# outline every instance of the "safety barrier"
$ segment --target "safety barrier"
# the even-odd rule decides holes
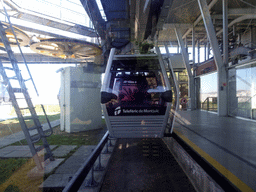
[[[88,158],[83,164],[80,168],[75,174],[63,190],[63,192],[71,192],[78,191],[91,169],[91,178],[86,182],[86,186],[89,187],[94,187],[98,185],[99,183],[96,182],[94,178],[94,171],[100,171],[104,170],[102,166],[101,165],[101,161],[100,154],[102,153],[109,153],[108,146],[112,146],[111,141],[109,138],[109,132],[107,131],[99,143]],[[98,157],[99,161],[99,163],[94,169],[94,165]],[[102,151],[105,145],[106,145],[106,150],[103,152]],[[110,143],[109,144],[106,142],[110,141]]]
[[[209,111],[217,111],[217,97],[207,97],[203,103],[202,102],[201,109],[203,109]]]

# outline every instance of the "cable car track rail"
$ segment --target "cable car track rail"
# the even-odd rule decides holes
[[[172,137],[189,155],[197,164],[201,166],[204,171],[225,191],[239,191],[234,185],[221,174],[209,163],[203,158],[190,146],[181,139],[177,134],[173,132],[172,134],[168,134],[168,137]],[[108,130],[95,149],[89,157],[83,164],[81,167],[72,178],[65,188],[64,187],[63,192],[69,192],[78,191],[91,169],[101,152],[104,146],[108,141],[108,139],[109,135]],[[139,147],[144,151],[141,151],[140,155],[147,156],[152,156],[154,159],[158,156],[162,158],[162,149],[159,150],[160,153],[156,152],[156,147],[149,143],[150,146],[148,148],[145,144],[144,145]],[[128,152],[123,152],[121,153],[125,153],[125,157],[131,155],[126,153]],[[110,171],[111,171],[109,167],[106,174]],[[113,158],[117,155],[116,151]],[[149,139],[144,139],[145,142]],[[153,151],[147,150],[150,149],[151,149],[151,147]],[[120,140],[124,140],[126,139],[122,139]],[[141,141],[143,142],[143,138]],[[146,155],[145,153],[146,150]]]

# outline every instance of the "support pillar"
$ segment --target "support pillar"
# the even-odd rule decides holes
[[[227,89],[227,73],[226,68],[222,60],[221,53],[219,49],[218,42],[216,37],[216,33],[212,22],[209,10],[207,4],[206,0],[198,0],[198,2],[201,13],[204,23],[211,46],[213,51],[215,62],[217,66],[218,74],[218,84],[217,82],[218,88],[218,115],[221,116],[227,116],[228,114]]]
[[[195,64],[195,30],[196,29],[192,28],[192,43],[193,55],[192,60],[193,58],[193,64]]]
[[[177,112],[179,109],[179,92],[180,94],[179,87],[179,83],[177,79],[174,71],[172,66],[172,62],[171,62],[169,50],[167,44],[165,44],[165,49],[168,56],[169,63],[168,67],[171,73],[171,75],[173,79],[174,84],[175,86],[174,85],[174,90],[173,90],[175,94],[175,111]],[[175,119],[175,116],[174,117]],[[172,126],[173,128],[173,125]]]
[[[205,43],[204,46],[204,61],[208,60],[207,59],[207,43]]]
[[[184,41],[183,41],[181,33],[179,28],[175,28],[175,30],[179,45],[181,47],[181,51],[185,65],[188,73],[188,77],[189,91],[188,89],[189,95],[189,101],[190,99],[189,105],[189,109],[194,110],[195,108],[195,93],[194,78],[192,74],[191,68],[189,64],[189,57],[185,47]]]
[[[200,90],[200,83],[201,79],[199,78],[194,78],[195,80],[195,90],[196,100],[195,98],[196,107],[197,109],[201,109],[201,105]]]
[[[256,27],[254,26],[252,26],[251,29],[251,48],[256,47]]]
[[[207,60],[211,59],[210,58],[210,44],[208,40],[207,42]]]
[[[197,43],[198,55],[197,54],[198,58],[198,65],[200,62],[200,42],[198,38]]]
[[[222,1],[223,5],[223,62],[226,67],[228,64],[228,0],[224,0]]]

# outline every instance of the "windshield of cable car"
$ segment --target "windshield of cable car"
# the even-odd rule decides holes
[[[122,116],[133,115],[164,115],[166,108],[166,103],[161,97],[161,93],[165,92],[166,88],[163,76],[160,68],[158,59],[153,58],[146,60],[123,60],[114,61],[111,70],[111,77],[109,89],[114,94],[117,96],[117,99],[113,99],[109,102],[106,105],[110,116],[114,116],[118,115]]]

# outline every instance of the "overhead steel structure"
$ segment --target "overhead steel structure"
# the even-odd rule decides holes
[[[103,22],[106,27],[106,32],[105,36],[110,39],[110,45],[115,46],[112,42],[125,41],[142,42],[146,40],[157,41],[158,45],[166,45],[180,47],[185,66],[188,72],[189,82],[189,90],[190,110],[197,108],[196,90],[195,79],[195,71],[200,62],[195,63],[196,57],[200,60],[200,52],[196,55],[194,50],[199,49],[203,46],[205,49],[205,60],[210,59],[210,54],[213,54],[218,73],[218,115],[223,116],[228,115],[228,72],[228,68],[232,65],[231,61],[238,57],[245,54],[254,58],[253,51],[255,48],[255,20],[256,6],[255,1],[251,0],[246,1],[238,0],[221,1],[219,0],[200,0],[196,1],[182,0],[157,0],[151,1],[145,0],[137,1],[133,0],[127,1],[102,1],[102,5],[106,14],[107,22]],[[247,37],[248,43],[241,48],[237,49],[239,42],[246,41],[242,39]],[[186,52],[188,47],[192,47],[192,61],[189,61],[189,56]],[[87,4],[93,4],[94,0],[82,1],[83,5]],[[129,35],[125,36],[124,32],[129,29]],[[116,27],[108,27],[109,22]],[[118,6],[120,2],[123,6]],[[190,74],[191,68],[194,70]],[[127,42],[122,45],[125,46]]]
[[[40,7],[37,8],[39,10],[30,10],[27,9],[18,5],[18,3],[22,5],[22,2],[20,2],[13,0],[4,0],[5,5],[8,6],[8,13],[11,17],[21,21],[27,21],[32,23],[39,24],[43,26],[50,27],[63,31],[72,33],[84,36],[92,37],[96,37],[96,33],[94,29],[86,26],[69,21],[54,17],[38,12],[40,9]],[[57,37],[65,37],[65,36],[58,33],[58,31],[54,32],[50,32],[43,29],[38,29],[33,26],[33,27],[20,24],[16,24],[14,25],[25,31],[30,31],[32,32],[50,36]],[[50,7],[52,3],[48,3],[48,7]]]
[[[184,62],[181,68],[185,68],[188,72],[189,82],[189,108],[192,110],[198,107],[198,99],[196,98],[198,87],[198,76],[208,70],[208,67],[203,67],[201,63],[196,61],[203,57],[198,50],[203,47],[205,51],[204,56],[204,60],[209,60],[211,56],[214,56],[213,64],[218,72],[218,115],[225,116],[230,113],[228,103],[236,100],[227,93],[235,87],[235,85],[228,86],[230,83],[228,74],[231,68],[243,63],[242,59],[247,56],[252,60],[255,58],[256,33],[256,4],[254,0],[199,0],[195,1],[187,0],[122,0],[100,1],[103,9],[105,13],[105,17],[102,16],[96,0],[80,0],[80,4],[84,9],[84,14],[88,16],[91,20],[94,28],[42,14],[38,13],[34,10],[28,10],[22,7],[14,0],[3,0],[8,7],[11,17],[21,20],[25,20],[46,26],[55,28],[62,31],[66,31],[86,37],[97,37],[100,41],[105,59],[104,65],[110,50],[113,47],[118,48],[122,53],[135,52],[139,47],[140,43],[149,42],[157,42],[158,46],[172,46],[180,48]],[[23,30],[47,35],[50,37],[65,37],[58,32],[48,32],[41,29],[34,29],[30,26],[19,26]],[[186,52],[191,48],[192,59]],[[199,74],[198,68],[204,68]]]

